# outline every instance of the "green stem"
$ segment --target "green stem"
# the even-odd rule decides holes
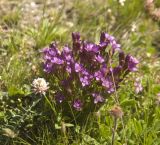
[[[118,118],[114,117],[114,126],[112,132],[112,141],[111,145],[114,145],[115,140],[115,136],[117,125],[117,119]]]

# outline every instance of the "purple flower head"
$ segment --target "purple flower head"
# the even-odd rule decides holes
[[[97,61],[97,62],[102,64],[105,60],[101,55],[97,55],[96,57],[95,55],[95,61]]]
[[[118,44],[115,40],[111,42],[111,45],[113,49],[113,51],[118,50],[119,51],[121,46],[122,45]]]
[[[54,56],[60,53],[60,52],[57,48],[56,43],[51,43],[49,47],[49,54],[53,56]]]
[[[101,103],[105,101],[105,100],[100,94],[94,93],[92,95],[94,98],[94,104]]]
[[[128,70],[132,72],[133,71],[137,71],[137,65],[139,62],[137,59],[130,55],[127,55],[125,60],[126,64],[127,62]]]
[[[99,46],[95,44],[86,42],[84,42],[84,49],[88,52],[92,52],[97,53],[99,50]]]
[[[113,86],[112,86],[106,91],[110,94],[112,93],[115,92],[115,90]]]
[[[68,55],[71,55],[72,53],[71,49],[69,47],[65,46],[62,51],[62,56],[66,57],[64,56]]]
[[[102,86],[103,86],[108,89],[112,83],[109,81],[109,79],[102,78]]]
[[[98,71],[94,73],[94,76],[97,81],[102,80],[100,79],[104,77],[101,71]]]
[[[73,72],[72,71],[72,67],[71,69],[70,65],[67,65],[66,67],[66,71],[69,73]]]
[[[75,63],[75,72],[81,72],[82,70],[82,65],[77,63]]]
[[[73,42],[78,42],[80,39],[80,34],[78,32],[74,32],[73,34],[72,32],[72,38]]]
[[[55,96],[55,98],[58,103],[62,103],[64,101],[65,97],[61,92],[58,92]]]
[[[113,73],[114,76],[118,76],[121,73],[122,70],[122,66],[117,66],[118,67],[110,68],[110,73]],[[112,74],[111,75],[112,75]]]
[[[115,90],[113,84],[113,82],[108,78],[104,78],[100,79],[102,80],[102,85],[106,90],[109,94],[114,92]]]
[[[66,46],[63,48],[63,53],[68,54],[70,54],[72,52],[70,48]]]
[[[59,64],[59,65],[64,63],[63,59],[57,58],[58,57],[54,57],[51,59],[51,63],[55,64]]]
[[[73,55],[71,49],[69,47],[65,46],[62,51],[62,56],[64,60],[73,62]]]
[[[90,80],[88,76],[82,76],[84,77],[80,77],[80,80],[83,87],[89,85],[90,84]]]
[[[51,60],[53,56],[54,57],[59,55],[58,52],[58,51],[54,43],[53,42],[51,46],[53,47],[51,48],[46,48],[42,50],[44,51],[42,51],[44,54],[44,60]]]
[[[97,81],[102,80],[105,78],[107,71],[107,66],[103,64],[101,68],[97,71],[94,73],[94,76]]]
[[[101,33],[100,40],[100,44],[99,44],[101,48],[107,47],[109,44],[111,45],[113,53],[117,50],[120,51],[120,49],[121,45],[117,43],[114,37],[106,33]]]
[[[51,63],[46,62],[44,65],[44,71],[48,73],[52,72],[53,68],[53,64]]]
[[[73,103],[73,107],[78,111],[81,111],[82,109],[83,104],[81,100],[79,99],[75,99]]]
[[[112,36],[108,34],[103,32],[102,34],[101,32],[100,41],[100,46],[102,43],[102,47],[104,45],[108,46],[108,44],[109,44],[114,41],[115,41],[115,38]]]
[[[73,52],[74,51],[77,53],[78,50],[80,50],[81,46],[80,34],[77,32],[73,33],[72,34],[73,48]]]

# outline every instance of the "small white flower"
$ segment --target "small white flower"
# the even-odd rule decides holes
[[[136,24],[134,24],[136,23],[132,24],[131,29],[132,32],[135,32],[137,28]]]
[[[113,11],[110,9],[108,9],[107,12],[110,13]]]
[[[143,91],[143,87],[141,83],[141,78],[136,78],[134,84],[136,94],[137,94]]]
[[[119,0],[120,5],[123,6],[124,6],[124,4],[126,0]]]
[[[40,93],[38,94],[46,94],[44,93],[48,90],[49,86],[48,87],[49,83],[48,84],[44,78],[36,78],[38,79],[34,79],[32,83],[33,90],[36,94]]]

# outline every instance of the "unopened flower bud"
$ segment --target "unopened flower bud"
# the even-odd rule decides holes
[[[119,106],[114,106],[110,111],[110,113],[113,117],[118,118],[122,118],[123,114],[124,114],[121,107]]]

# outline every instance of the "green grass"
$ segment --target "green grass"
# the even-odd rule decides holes
[[[160,93],[160,46],[159,39],[157,36],[160,32],[158,22],[152,21],[150,17],[146,14],[142,0],[126,0],[125,5],[121,7],[117,1],[111,0],[106,1],[102,0],[86,0],[52,1],[32,0],[28,1],[24,0],[1,0],[0,4],[0,8],[4,8],[0,12],[1,19],[0,20],[0,144],[9,145],[29,145],[33,144],[42,145],[62,145],[66,144],[79,145],[107,145],[111,144],[112,137],[113,119],[108,112],[115,103],[112,98],[116,96],[113,94],[111,98],[107,98],[107,102],[100,110],[100,116],[93,114],[89,116],[87,121],[82,125],[74,124],[65,121],[66,131],[62,130],[62,125],[63,119],[59,111],[56,120],[53,111],[54,105],[52,101],[39,106],[36,109],[31,99],[38,99],[29,95],[31,91],[31,84],[34,78],[46,76],[42,73],[41,66],[42,59],[40,51],[54,40],[61,46],[67,43],[71,46],[71,33],[77,31],[81,33],[82,37],[90,41],[94,41],[98,42],[100,32],[105,31],[115,36],[122,45],[123,50],[137,57],[140,61],[139,70],[134,74],[127,77],[125,81],[121,84],[121,88],[116,92],[119,98],[120,104],[124,112],[123,120],[118,119],[117,130],[115,136],[115,145],[121,145],[125,144],[130,145],[160,145],[160,106],[156,104],[157,93]],[[134,90],[134,82],[137,77],[142,77],[143,91],[137,95]],[[137,29],[133,33],[131,29],[134,23]],[[10,132],[4,132],[5,127],[11,129]],[[43,114],[40,109],[44,110]]]

